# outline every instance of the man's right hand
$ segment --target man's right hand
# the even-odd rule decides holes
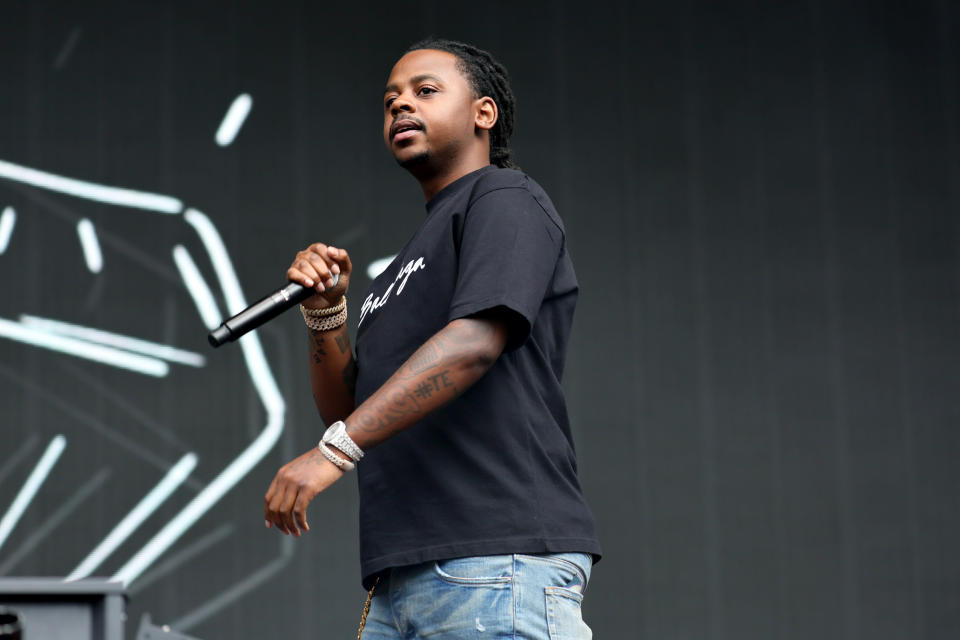
[[[323,308],[336,304],[348,290],[352,264],[348,254],[345,250],[319,243],[315,243],[299,252],[287,272],[287,277],[290,281],[315,290],[317,294],[303,302],[305,308]],[[334,286],[333,278],[338,273],[340,277]]]

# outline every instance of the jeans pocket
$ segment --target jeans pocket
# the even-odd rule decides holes
[[[558,554],[516,554],[517,558],[530,563],[553,567],[557,570],[549,573],[554,586],[565,587],[569,590],[583,593],[588,582],[591,564],[591,558],[585,554],[560,553]]]
[[[581,608],[583,594],[563,587],[546,587],[545,591],[548,632],[550,640],[592,640],[592,632],[583,620]]]
[[[511,583],[513,578],[513,565],[512,556],[506,555],[499,556],[480,556],[460,558],[438,561],[434,563],[434,571],[440,579],[446,582],[461,585],[473,586],[494,585],[505,585]]]

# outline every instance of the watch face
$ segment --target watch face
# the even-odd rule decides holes
[[[0,575],[107,576],[125,581],[132,596],[153,589],[182,595],[182,605],[169,607],[166,616],[188,618],[234,585],[289,556],[290,546],[259,523],[265,480],[259,477],[236,499],[236,490],[273,448],[284,427],[285,405],[256,333],[215,350],[206,342],[209,329],[247,305],[228,249],[212,216],[175,197],[127,185],[100,185],[81,176],[58,175],[0,158],[0,408],[0,509],[8,509],[0,529]],[[255,529],[263,539],[237,534],[240,526]],[[272,459],[259,475],[271,478],[277,464]],[[232,499],[243,500],[245,506],[227,511]],[[232,515],[236,510],[249,516],[240,524]]]

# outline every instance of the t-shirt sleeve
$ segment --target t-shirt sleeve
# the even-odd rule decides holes
[[[508,349],[517,347],[526,340],[550,285],[563,244],[563,233],[529,192],[522,188],[503,188],[484,194],[475,201],[466,214],[461,241],[457,279],[450,310],[450,321],[489,310],[506,311],[509,328]]]

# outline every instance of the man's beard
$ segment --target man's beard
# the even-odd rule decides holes
[[[417,167],[427,164],[430,159],[429,151],[425,151],[405,159],[397,159],[398,164],[405,169],[412,171]]]

